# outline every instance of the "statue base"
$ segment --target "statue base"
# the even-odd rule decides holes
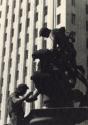
[[[30,114],[32,118],[30,121],[30,125],[77,125],[75,124],[79,125],[81,125],[79,124],[87,120],[88,120],[88,108],[83,107],[81,108],[74,108],[70,107],[66,107],[64,108],[56,108],[44,109],[40,109],[32,110]],[[88,123],[86,124],[87,125]]]

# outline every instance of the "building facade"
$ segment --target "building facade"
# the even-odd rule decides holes
[[[32,81],[31,82],[30,77],[35,69],[36,71],[37,69],[37,62],[33,62],[32,58],[32,54],[34,50],[37,50],[43,48],[52,48],[52,41],[49,39],[44,39],[39,37],[39,32],[40,28],[44,26],[52,29],[55,28],[60,28],[61,26],[65,26],[67,32],[73,31],[75,35],[75,39],[76,39],[75,45],[77,52],[77,60],[78,64],[83,65],[85,69],[86,73],[86,77],[88,77],[88,71],[87,73],[88,63],[88,56],[87,52],[88,46],[88,0],[0,0],[0,113],[1,125],[3,125],[7,123],[7,99],[9,94],[13,92],[16,86],[21,83],[26,83],[29,87],[31,92],[34,88]],[[40,95],[35,103],[36,104],[26,104],[26,115],[33,108],[41,108],[42,106],[42,96]],[[85,94],[85,86],[79,82],[78,81],[77,87],[80,88]]]

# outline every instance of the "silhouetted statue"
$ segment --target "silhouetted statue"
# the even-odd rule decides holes
[[[73,32],[70,32],[68,36],[65,35],[65,28],[63,27],[59,28],[61,29],[57,29],[51,30],[47,28],[41,28],[40,32],[40,36],[46,37],[46,38],[50,37],[53,41],[53,49],[50,50],[46,49],[42,49],[34,52],[32,56],[34,60],[37,59],[39,59],[40,60],[39,65],[40,70],[34,73],[32,77],[31,78],[34,82],[36,87],[40,93],[47,95],[49,98],[49,100],[47,102],[48,107],[60,107],[73,106],[73,101],[80,101],[80,103],[82,103],[84,99],[83,93],[81,91],[74,89],[76,90],[72,89],[75,87],[76,83],[76,79],[78,79],[82,81],[88,89],[88,86],[86,78],[85,80],[84,73],[85,73],[84,69],[81,65],[77,65],[76,60],[76,51],[74,47],[73,42],[75,42],[75,40],[73,37]]]

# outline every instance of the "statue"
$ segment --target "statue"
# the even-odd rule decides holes
[[[65,35],[65,29],[66,28],[62,27],[58,29],[51,30],[47,28],[41,28],[40,32],[40,36],[46,37],[46,38],[50,37],[53,41],[53,49],[41,49],[34,52],[32,56],[33,58],[33,60],[38,59],[40,60],[39,65],[39,71],[37,71],[33,74],[31,78],[33,81],[35,85],[35,86],[41,94],[48,96],[48,100],[44,101],[44,104],[49,108],[68,107],[74,107],[74,103],[72,102],[80,102],[80,105],[78,106],[88,106],[88,98],[87,94],[85,95],[79,90],[74,88],[76,84],[76,80],[78,79],[82,81],[84,85],[88,88],[88,83],[85,77],[84,78],[85,71],[82,65],[77,65],[76,60],[76,50],[75,50],[73,42],[75,42],[75,40],[73,36],[73,32],[70,32],[68,36]]]

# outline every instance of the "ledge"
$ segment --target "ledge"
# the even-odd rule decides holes
[[[70,125],[81,124],[79,123],[86,121],[84,120],[88,120],[88,108],[86,107],[75,108],[69,107],[65,107],[67,108],[56,108],[44,109],[40,109],[32,110],[30,114],[32,118],[30,121],[30,125]]]

